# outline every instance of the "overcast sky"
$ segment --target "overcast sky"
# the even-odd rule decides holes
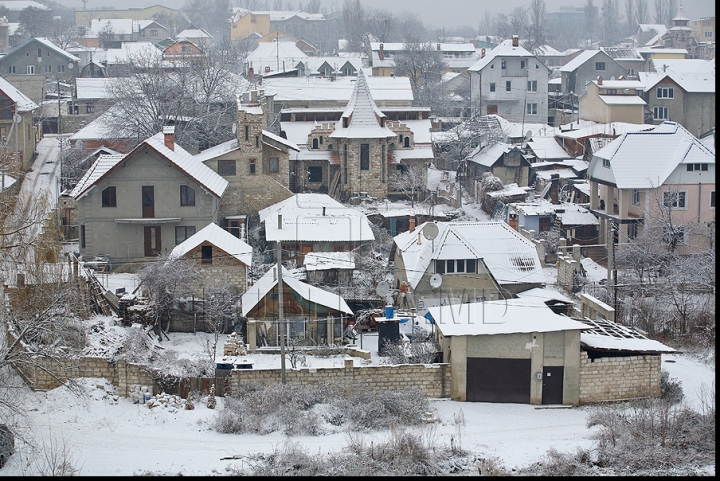
[[[380,8],[399,13],[407,11],[417,11],[421,20],[428,25],[439,28],[444,27],[449,28],[462,25],[469,25],[476,29],[486,10],[492,13],[508,13],[517,6],[528,6],[531,0],[360,0],[366,8]],[[187,0],[125,0],[119,3],[115,3],[109,0],[87,0],[87,9],[112,8],[143,7],[157,4],[178,9],[187,3]],[[711,16],[715,16],[715,0],[684,0],[682,4],[686,15],[691,19]],[[559,7],[568,5],[582,7],[586,0],[545,0],[547,12],[559,11]],[[332,4],[338,10],[342,8],[344,0],[322,0],[323,5],[329,10]],[[82,0],[59,0],[59,3],[79,9],[83,8]],[[646,0],[652,17],[654,15],[654,0]],[[295,9],[299,3],[307,3],[307,0],[290,0]],[[624,13],[624,0],[619,0],[621,13]],[[593,0],[596,6],[602,6],[602,0]],[[273,0],[268,0],[268,4],[272,6]]]

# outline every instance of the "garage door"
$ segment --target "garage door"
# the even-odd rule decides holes
[[[530,403],[531,371],[531,359],[467,358],[467,378],[466,397],[467,401],[481,402]]]

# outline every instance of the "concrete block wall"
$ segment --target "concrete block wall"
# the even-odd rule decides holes
[[[644,397],[659,397],[661,393],[661,355],[643,355],[624,357],[604,357],[590,360],[587,353],[582,350],[580,364],[580,404],[588,404],[606,401],[613,401]]]
[[[518,232],[524,237],[532,242],[534,245],[538,254],[542,267],[545,267],[546,247],[544,242],[535,238],[535,230],[525,230],[522,226],[518,228]]]
[[[383,365],[355,367],[352,359],[345,359],[345,367],[286,369],[286,377],[287,383],[294,383],[311,384],[348,381],[360,386],[372,392],[401,391],[416,388],[421,390],[426,396],[434,398],[449,398],[451,393],[451,370],[449,364],[441,364]],[[278,385],[281,381],[281,369],[270,370],[233,370],[231,374],[230,385],[233,390],[238,388],[240,382],[259,382]]]

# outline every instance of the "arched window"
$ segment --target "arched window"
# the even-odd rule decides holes
[[[404,147],[410,147],[410,139],[407,135],[404,139]]]
[[[313,138],[312,144],[312,148],[314,149],[318,149],[318,140],[317,138]]]

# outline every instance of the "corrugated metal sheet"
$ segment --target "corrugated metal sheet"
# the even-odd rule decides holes
[[[170,258],[178,258],[183,256],[201,244],[206,241],[217,247],[226,253],[234,257],[243,263],[248,266],[252,266],[252,247],[240,239],[231,234],[216,224],[211,223],[175,247],[170,254]]]

